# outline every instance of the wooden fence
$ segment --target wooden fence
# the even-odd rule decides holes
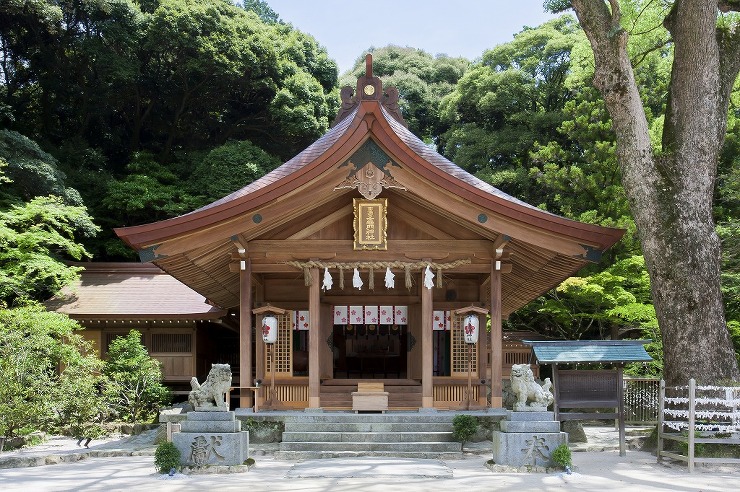
[[[695,445],[704,444],[740,445],[740,387],[706,386],[697,386],[694,379],[690,379],[688,386],[674,387],[666,387],[664,380],[660,381],[658,436],[657,458],[659,462],[665,457],[687,462],[689,472],[693,472],[695,463],[740,464],[740,458],[725,458],[697,457]],[[687,444],[686,455],[664,449],[666,439]]]

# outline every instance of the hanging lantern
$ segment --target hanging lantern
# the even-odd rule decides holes
[[[470,314],[465,317],[463,326],[464,330],[464,336],[465,342],[470,344],[474,344],[478,342],[479,334],[479,319],[477,315]]]
[[[277,335],[278,327],[277,320],[273,315],[268,315],[263,318],[262,323],[262,334],[264,343],[273,344],[277,341]]]

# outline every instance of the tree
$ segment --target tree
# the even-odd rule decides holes
[[[452,92],[456,84],[469,68],[470,62],[463,58],[453,58],[446,55],[433,56],[423,50],[391,45],[385,47],[369,49],[373,56],[373,74],[383,79],[384,87],[395,87],[399,90],[401,111],[412,132],[427,142],[437,144],[439,137],[448,127],[440,118],[439,105],[442,98]],[[365,73],[365,56],[357,59],[353,69],[342,77],[341,85],[348,85],[354,88],[357,78]]]
[[[567,140],[567,136],[557,131],[564,119],[563,107],[573,97],[565,84],[571,61],[570,51],[582,35],[573,16],[563,16],[535,28],[527,28],[515,35],[514,40],[484,52],[481,63],[475,65],[460,79],[453,92],[443,99],[440,110],[442,119],[449,124],[449,128],[438,140],[443,154],[468,171],[508,193],[534,203],[545,203],[547,196],[530,176],[531,159],[530,152],[537,143],[562,142]]]
[[[75,332],[81,327],[65,315],[45,311],[42,306],[34,303],[11,309],[0,308],[0,413],[0,435],[11,437],[23,431],[40,429],[50,431],[76,424],[87,419],[90,411],[99,412],[103,407],[101,396],[98,392],[89,390],[97,387],[99,378],[95,373],[101,369],[101,362],[95,355],[92,347]]]
[[[192,194],[199,197],[199,205],[204,205],[221,198],[249,184],[275,168],[281,163],[277,159],[248,141],[232,141],[211,150],[196,166],[189,181],[192,187]]]
[[[595,64],[594,84],[603,96],[617,140],[617,158],[651,279],[653,299],[664,342],[664,376],[669,384],[683,383],[688,378],[709,381],[740,377],[724,314],[720,284],[720,242],[715,231],[712,206],[718,161],[726,129],[729,98],[740,68],[740,31],[737,17],[721,13],[740,9],[737,2],[710,0],[690,2],[678,0],[671,3],[663,22],[672,36],[674,55],[660,148],[653,148],[646,113],[627,48],[628,32],[622,24],[621,10],[618,1],[571,0],[547,2],[552,9],[559,10],[572,6],[592,46]]]
[[[103,369],[103,373],[106,378],[105,396],[111,407],[118,417],[129,422],[147,422],[153,418],[160,407],[168,403],[170,396],[166,387],[162,385],[162,375],[159,361],[149,356],[146,348],[141,342],[141,334],[135,330],[131,330],[128,335],[119,337],[113,340],[108,349],[107,360]]]

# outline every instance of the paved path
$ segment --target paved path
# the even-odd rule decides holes
[[[563,473],[493,473],[484,465],[491,455],[483,450],[466,455],[465,459],[453,461],[373,458],[355,459],[314,460],[299,462],[277,461],[272,456],[255,454],[256,463],[248,473],[215,475],[187,475],[177,474],[172,477],[155,473],[152,456],[91,457],[99,453],[138,453],[151,454],[151,446],[136,450],[137,443],[142,444],[146,438],[134,438],[121,441],[93,442],[88,456],[81,455],[83,459],[46,466],[0,469],[0,491],[119,491],[134,492],[215,490],[220,491],[262,491],[321,492],[349,490],[363,492],[396,490],[411,491],[480,491],[503,490],[637,491],[720,492],[738,490],[740,482],[740,467],[701,469],[690,475],[684,465],[659,465],[651,454],[639,451],[628,451],[626,457],[620,457],[617,451],[593,451],[572,453],[576,471],[570,475]],[[45,444],[25,451],[25,455],[78,457],[80,451],[71,439],[53,439]],[[602,444],[608,442],[609,430],[597,431]]]

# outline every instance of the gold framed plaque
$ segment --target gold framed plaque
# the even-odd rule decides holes
[[[366,249],[383,250],[387,250],[387,199],[361,199],[353,198],[354,222],[354,250],[361,250]]]

